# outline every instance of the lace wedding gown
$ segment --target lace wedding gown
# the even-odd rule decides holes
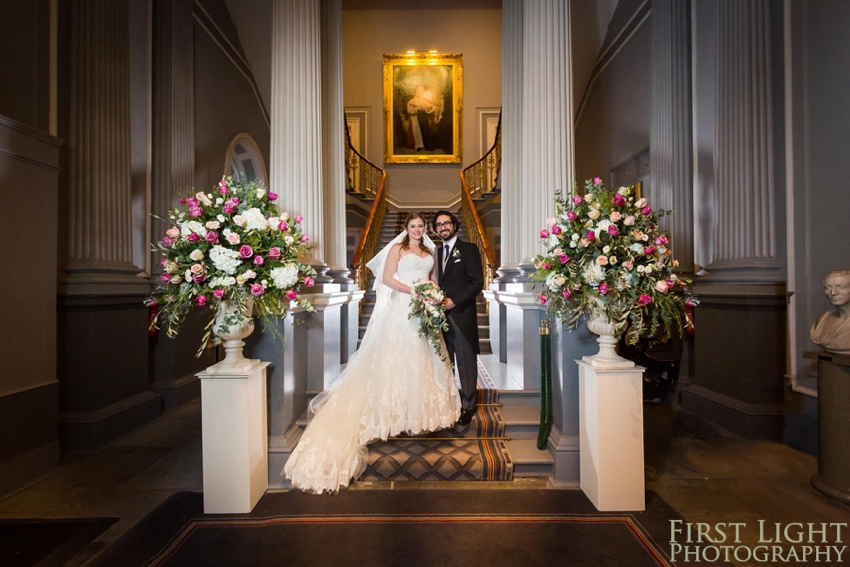
[[[442,429],[452,426],[460,415],[460,401],[451,366],[439,357],[429,342],[418,334],[419,318],[408,319],[410,295],[393,291],[386,303],[373,314],[359,349],[351,358],[346,368],[330,386],[315,399],[311,407],[318,411],[310,422],[283,470],[283,474],[291,480],[292,487],[311,492],[335,492],[363,473],[367,465],[367,443],[406,432],[412,434]],[[429,277],[434,261],[433,256],[423,257],[413,253],[400,257],[395,278],[408,285]]]

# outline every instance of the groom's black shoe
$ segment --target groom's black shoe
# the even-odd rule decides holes
[[[459,418],[457,422],[460,425],[466,425],[470,424],[475,411],[466,410],[462,410]]]

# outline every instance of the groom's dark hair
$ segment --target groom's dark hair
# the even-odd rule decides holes
[[[436,226],[438,216],[448,216],[453,224],[455,233],[459,231],[461,225],[458,219],[452,212],[445,210],[439,210],[434,215],[432,223],[432,227],[435,233],[438,231]]]

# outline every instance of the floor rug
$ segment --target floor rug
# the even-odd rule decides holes
[[[87,518],[68,520],[0,520],[0,564],[4,567],[57,567],[62,565],[117,521],[119,518]]]
[[[93,566],[234,566],[241,565],[436,566],[479,565],[498,566],[603,565],[636,567],[670,565],[663,542],[669,537],[669,520],[681,517],[655,493],[647,492],[647,510],[637,513],[599,513],[579,490],[513,489],[400,489],[392,490],[347,490],[333,496],[315,496],[296,491],[267,493],[251,514],[204,516],[202,494],[185,492],[174,495],[89,564]]]

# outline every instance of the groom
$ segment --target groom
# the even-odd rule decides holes
[[[477,356],[480,352],[477,318],[476,297],[481,293],[484,282],[480,254],[476,245],[458,239],[457,234],[461,224],[451,212],[440,210],[434,217],[434,230],[443,242],[437,251],[437,273],[438,283],[444,293],[450,331],[444,335],[450,359],[455,361],[460,379],[462,409],[458,424],[468,425],[476,411],[477,395]]]

